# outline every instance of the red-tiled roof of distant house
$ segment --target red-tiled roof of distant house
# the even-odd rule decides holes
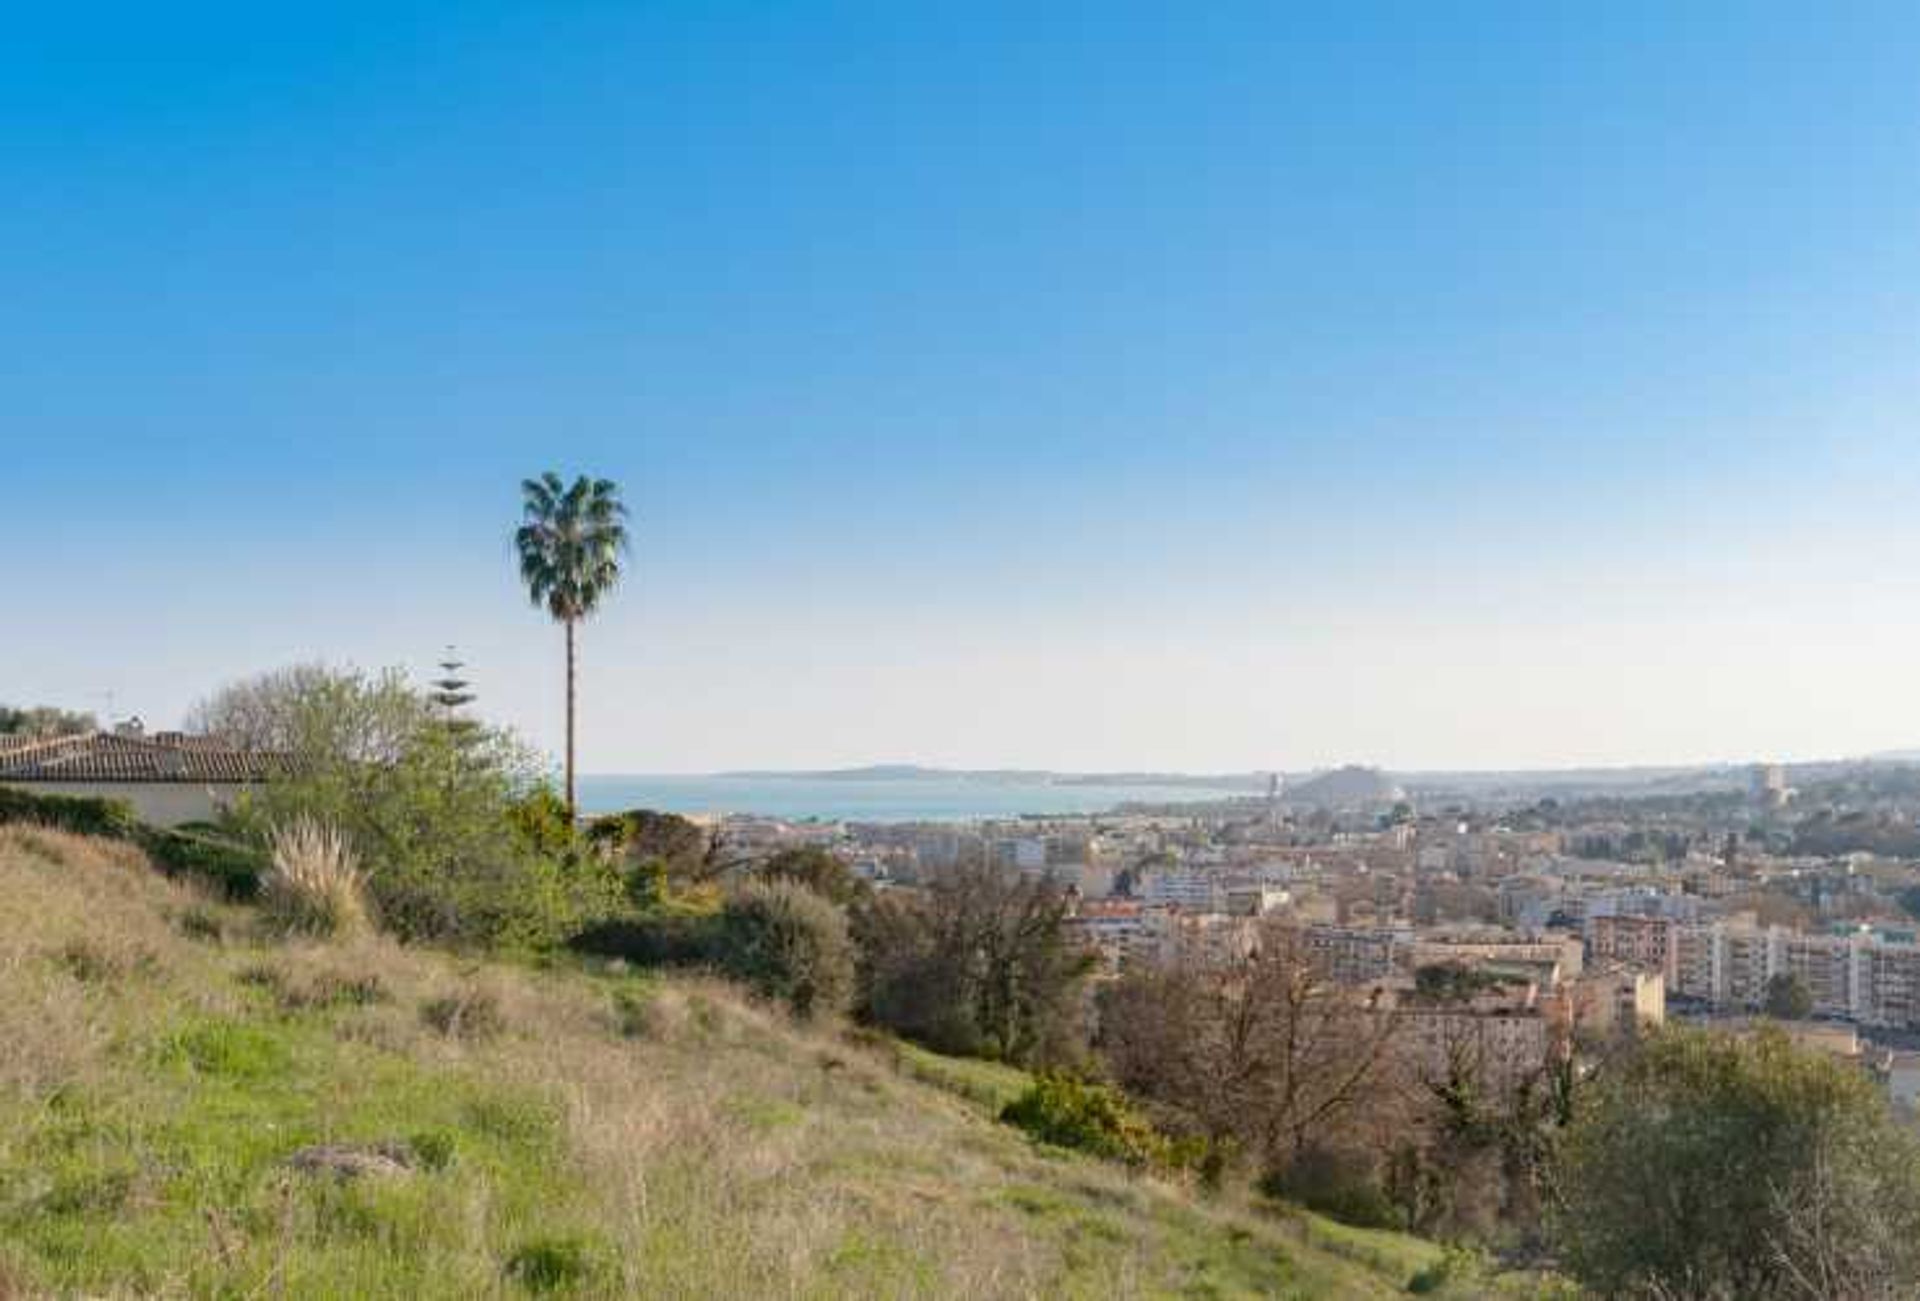
[[[207,784],[251,783],[267,779],[285,767],[282,756],[234,749],[216,738],[164,732],[147,735],[103,733],[45,738],[0,738],[0,782],[165,782]]]

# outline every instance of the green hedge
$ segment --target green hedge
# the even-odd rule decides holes
[[[134,837],[160,870],[169,877],[195,879],[218,890],[231,900],[248,901],[258,896],[261,881],[271,862],[264,851],[222,838],[176,830],[141,827]]]
[[[0,785],[0,823],[33,823],[81,834],[123,839],[132,837],[140,826],[132,804],[116,799],[39,794]]]
[[[39,794],[0,785],[0,823],[32,823],[80,834],[129,841],[139,845],[166,876],[201,880],[236,901],[254,898],[269,861],[265,852],[208,832],[201,827],[166,829],[142,825],[130,803],[116,799]]]

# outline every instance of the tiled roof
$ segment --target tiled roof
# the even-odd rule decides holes
[[[282,767],[280,756],[232,749],[214,738],[173,733],[139,736],[95,732],[87,735],[28,739],[0,738],[0,780],[43,782],[171,782],[187,784],[238,783],[260,781]]]

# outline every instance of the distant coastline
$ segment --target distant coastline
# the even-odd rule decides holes
[[[877,764],[850,768],[803,770],[739,770],[705,774],[584,774],[581,779],[581,806],[588,814],[646,807],[687,814],[755,814],[786,819],[892,822],[1087,815],[1114,812],[1124,806],[1198,806],[1265,795],[1270,773],[1199,774],[1154,772],[1078,773],[1031,769],[948,769],[912,764]],[[1470,771],[1400,771],[1387,774],[1419,802],[1457,800],[1481,806],[1511,806],[1549,797],[1680,795],[1745,789],[1751,764],[1727,762],[1690,765]],[[1907,766],[1920,751],[1784,764],[1792,781],[1818,780],[1868,767]],[[1330,771],[1276,772],[1290,793]]]
[[[1157,781],[1141,775],[1106,781],[1087,775],[1009,772],[956,772],[888,766],[877,768],[806,773],[740,772],[706,775],[587,774],[580,779],[581,806],[589,814],[644,807],[685,814],[752,814],[798,820],[897,822],[1084,815],[1110,812],[1127,803],[1161,803],[1228,798],[1256,789],[1254,779],[1177,779]]]
[[[1267,779],[1263,773],[1203,774],[1144,772],[1081,773],[1036,769],[949,769],[910,764],[878,764],[848,768],[809,770],[740,770],[698,775],[704,779],[770,781],[794,780],[815,781],[903,781],[1015,783],[1039,785],[1140,786],[1204,788],[1210,790],[1263,790]]]

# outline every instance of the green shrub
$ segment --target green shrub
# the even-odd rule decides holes
[[[1439,1292],[1455,1282],[1473,1279],[1483,1272],[1484,1258],[1472,1249],[1456,1245],[1447,1245],[1440,1259],[1416,1271],[1406,1283],[1406,1292],[1415,1295],[1428,1295]]]
[[[172,878],[193,880],[206,885],[232,901],[249,901],[257,897],[262,880],[271,863],[265,851],[224,837],[174,828],[140,827],[131,835],[162,873]]]
[[[524,1245],[514,1252],[506,1266],[507,1275],[530,1291],[541,1294],[579,1289],[590,1283],[601,1270],[602,1252],[592,1243],[580,1237],[541,1238]]]
[[[125,801],[95,797],[81,797],[34,793],[0,785],[0,823],[34,823],[79,834],[122,839],[132,838],[139,826],[133,807]]]
[[[1260,1190],[1270,1196],[1294,1202],[1344,1223],[1366,1228],[1402,1228],[1404,1218],[1387,1193],[1370,1158],[1315,1146],[1292,1158],[1285,1166],[1270,1171],[1260,1180]]]
[[[624,988],[615,991],[612,998],[612,1021],[617,1032],[623,1039],[654,1038],[662,1031],[664,1019],[650,991]]]
[[[807,1017],[844,1010],[852,995],[855,978],[854,950],[844,910],[806,888],[787,882],[749,882],[728,897],[720,917],[721,966],[729,975],[744,982],[762,996],[785,1002],[798,1016]]]
[[[535,855],[555,859],[566,857],[576,846],[577,834],[571,811],[564,800],[549,784],[541,783],[509,803],[506,816],[510,826],[525,848]]]
[[[606,864],[578,862],[565,827],[552,825],[550,802],[534,795],[545,773],[540,758],[504,731],[484,726],[448,728],[443,714],[396,670],[375,675],[311,667],[274,674],[229,688],[201,711],[213,730],[248,730],[250,718],[267,725],[270,748],[290,756],[285,771],[250,794],[231,821],[263,845],[276,828],[304,816],[338,829],[357,852],[378,924],[400,938],[479,948],[539,949],[563,940],[584,924],[609,914],[620,902],[620,881]]]
[[[718,965],[722,955],[721,919],[718,915],[657,911],[600,922],[573,936],[567,943],[576,952],[601,957],[618,958],[642,967]]]
[[[1565,1272],[1598,1296],[1702,1295],[1700,1281],[1709,1280],[1731,1297],[1767,1299],[1791,1296],[1920,1297],[1920,1145],[1891,1111],[1879,1086],[1859,1068],[1797,1046],[1775,1027],[1745,1038],[1669,1025],[1599,1072],[1555,1148],[1550,1238]]]
[[[452,1167],[458,1152],[458,1140],[453,1130],[441,1128],[413,1134],[408,1140],[407,1145],[416,1162],[421,1168],[431,1172],[442,1172]]]
[[[1187,1145],[1175,1144],[1143,1118],[1117,1089],[1061,1072],[1042,1072],[1025,1092],[1002,1108],[999,1119],[1020,1129],[1041,1142],[1135,1165],[1167,1167],[1186,1163]]]

